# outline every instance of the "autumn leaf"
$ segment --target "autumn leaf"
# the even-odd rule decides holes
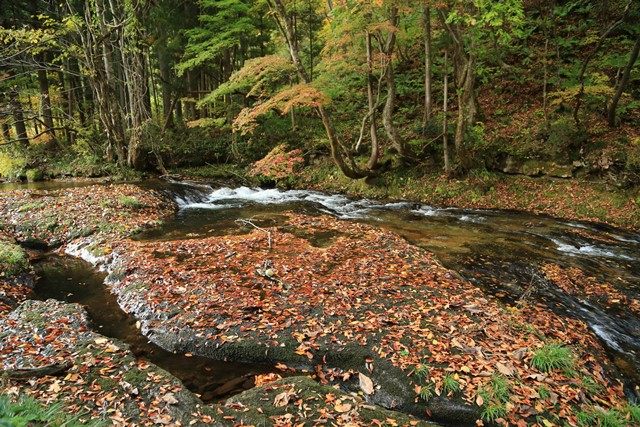
[[[374,385],[372,380],[367,376],[361,373],[360,372],[358,376],[359,380],[359,384],[361,389],[365,394],[370,395],[374,393]]]

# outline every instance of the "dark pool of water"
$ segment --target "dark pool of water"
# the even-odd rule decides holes
[[[201,395],[205,402],[217,401],[253,386],[253,375],[272,371],[270,367],[266,366],[218,361],[196,356],[189,357],[171,353],[148,341],[137,328],[135,319],[123,312],[118,305],[115,296],[111,294],[103,283],[105,275],[98,272],[89,264],[79,259],[51,254],[46,256],[36,263],[36,271],[39,277],[35,289],[36,298],[44,300],[51,298],[63,301],[79,303],[85,307],[91,320],[94,330],[106,336],[126,342],[136,357],[148,360],[171,373],[178,378],[192,391]]]

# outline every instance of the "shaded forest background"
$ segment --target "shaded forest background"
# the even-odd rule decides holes
[[[348,178],[365,178],[398,168],[444,172],[453,177],[476,171],[495,171],[529,175],[606,177],[625,187],[640,183],[640,3],[636,1],[540,0],[468,1],[348,0],[0,0],[0,178],[38,180],[46,177],[111,175],[129,170],[166,172],[175,168],[213,164],[248,165],[272,153],[258,168],[279,181],[301,163],[309,165],[327,156]]]

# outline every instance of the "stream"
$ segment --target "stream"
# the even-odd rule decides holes
[[[180,239],[247,232],[234,221],[242,217],[260,226],[284,225],[284,212],[291,211],[313,215],[325,213],[347,220],[359,221],[388,229],[401,235],[411,243],[433,252],[443,264],[506,303],[533,301],[545,304],[558,313],[585,321],[599,338],[622,375],[630,399],[635,399],[640,381],[640,318],[625,306],[595,303],[566,293],[545,278],[540,268],[547,263],[582,269],[586,275],[611,284],[620,293],[630,299],[640,299],[640,235],[600,224],[562,220],[549,217],[508,211],[437,208],[409,202],[385,202],[355,199],[312,191],[240,188],[215,188],[204,185],[150,181],[140,185],[165,192],[176,200],[180,209],[175,218],[136,237],[143,240]],[[227,362],[172,354],[149,342],[137,329],[135,320],[120,310],[115,299],[102,284],[104,277],[85,262],[67,256],[47,255],[37,265],[40,278],[35,290],[38,299],[53,298],[85,305],[96,328],[100,333],[127,342],[137,356],[145,358],[172,373],[206,401],[218,400],[250,386],[250,374],[269,372],[271,367]]]
[[[542,302],[558,313],[585,321],[599,338],[622,375],[630,398],[636,400],[640,378],[640,317],[624,306],[599,304],[568,294],[544,277],[541,266],[552,263],[565,268],[579,268],[589,277],[609,283],[620,293],[630,299],[640,300],[640,234],[614,228],[607,225],[557,219],[551,217],[510,211],[440,208],[409,202],[382,202],[321,193],[316,191],[239,188],[215,188],[174,183],[167,189],[181,207],[175,220],[142,235],[140,239],[175,239],[243,232],[235,220],[241,218],[248,219],[260,226],[283,225],[282,212],[294,211],[313,215],[323,213],[388,229],[402,236],[411,243],[430,251],[445,265],[491,294],[510,304],[529,301]]]

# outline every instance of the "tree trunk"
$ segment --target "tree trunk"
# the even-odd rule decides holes
[[[329,114],[321,104],[317,109],[321,118],[329,141],[332,158],[341,171],[349,178],[358,179],[367,177],[369,174],[358,169],[350,155],[340,142],[335,132],[331,118]],[[286,40],[290,55],[300,80],[306,83],[310,83],[310,78],[300,59],[299,52],[295,44],[292,24],[282,0],[273,0],[273,7],[275,8],[277,23]],[[349,166],[345,161],[344,156],[347,157],[350,163]]]
[[[443,99],[443,126],[442,130],[443,134],[443,146],[444,168],[447,175],[451,172],[451,167],[449,146],[448,141],[448,85],[449,87],[448,79],[449,75],[448,68],[448,51],[445,50],[444,67]]]
[[[3,137],[6,143],[10,143],[11,141],[11,132],[9,124],[5,122],[3,122],[1,128],[2,126],[2,131]]]
[[[545,128],[548,128],[548,75],[548,51],[549,39],[546,37],[543,58],[543,112],[544,124]]]
[[[477,115],[477,102],[475,96],[475,72],[474,59],[473,55],[459,57],[460,62],[457,67],[458,73],[457,85],[458,99],[458,116],[454,143],[459,163],[466,163],[467,159],[465,155],[463,144],[467,128],[474,124],[476,113]]]
[[[69,59],[69,68],[71,72],[69,75],[69,79],[70,89],[73,94],[73,102],[71,106],[71,110],[72,112],[77,110],[81,126],[85,126],[86,122],[85,111],[85,105],[89,102],[85,97],[83,89],[83,85],[81,76],[79,76],[80,72],[78,64],[75,59]]]
[[[171,67],[169,63],[168,53],[161,42],[160,44],[157,55],[161,81],[162,93],[163,115],[165,121],[168,120],[167,125],[169,129],[174,127],[173,113],[172,108],[172,91],[171,82],[172,78]]]
[[[432,114],[432,85],[431,81],[432,77],[431,50],[431,10],[427,2],[423,7],[424,44],[425,56],[425,92],[424,107],[423,130],[426,130]]]
[[[597,45],[587,56],[584,60],[577,80],[580,82],[580,88],[576,96],[575,104],[573,114],[574,121],[579,127],[580,123],[579,111],[581,107],[585,88],[585,76],[588,65],[598,51],[601,49],[609,35],[620,25],[624,22],[629,13],[632,2],[630,0],[624,10],[622,17],[611,25],[600,37]]]
[[[374,97],[374,82],[373,67],[372,44],[372,34],[367,30],[366,35],[367,72],[367,90],[370,126],[371,146],[371,153],[367,165],[368,169],[373,170],[377,168],[377,166],[379,155],[379,144],[377,130],[376,100]]]
[[[625,88],[630,79],[631,72],[640,53],[640,34],[635,43],[628,62],[623,73],[622,78],[617,86],[616,91],[608,108],[608,122],[610,127],[614,127],[616,123],[616,114],[617,106]]]
[[[22,106],[20,102],[18,92],[14,86],[9,93],[10,100],[9,101],[11,110],[14,120],[14,126],[17,139],[23,148],[28,148],[29,144],[29,140],[27,134],[26,126],[24,120],[24,116]]]
[[[37,74],[38,79],[41,103],[42,121],[46,129],[45,130],[49,136],[49,140],[47,142],[47,146],[51,148],[56,147],[57,143],[54,129],[55,127],[53,120],[48,76],[46,70],[42,69],[38,69]],[[46,59],[43,55],[42,59],[44,63],[46,63]]]
[[[398,21],[398,10],[396,6],[391,6],[389,21],[393,28],[389,36],[385,49],[385,53],[387,61],[385,72],[385,79],[387,87],[387,98],[383,112],[382,120],[387,136],[401,159],[406,159],[408,156],[408,151],[405,143],[401,138],[397,129],[393,121],[393,115],[395,107],[396,97],[395,73],[393,63],[393,57],[395,49],[396,39],[396,29]]]

